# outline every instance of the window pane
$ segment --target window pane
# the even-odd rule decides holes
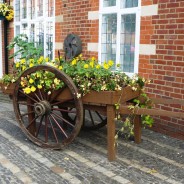
[[[35,18],[35,0],[30,0],[30,18],[33,19]]]
[[[35,42],[35,25],[33,24],[31,24],[30,31],[30,40],[31,42]]]
[[[116,6],[116,0],[104,0],[103,2],[103,6],[106,7],[112,6]]]
[[[38,0],[37,3],[37,8],[38,12],[37,10],[37,16],[43,16],[43,0]]]
[[[110,14],[106,15],[103,15],[102,20],[102,36],[101,34],[102,41],[101,39],[102,45],[102,62],[110,60],[116,61],[116,44],[117,26],[117,14]]]
[[[46,3],[46,13],[48,17],[50,17],[54,16],[54,0],[47,0]]]
[[[138,5],[138,0],[121,0],[121,8],[126,8],[137,7]]]
[[[46,56],[50,58],[51,60],[53,56],[53,22],[47,22],[46,29]]]
[[[16,26],[15,29],[15,34],[18,35],[20,34],[20,26]],[[21,57],[20,53],[15,57],[15,61],[16,61]],[[16,52],[19,48],[16,44],[15,46],[15,50]]]
[[[28,1],[24,0],[23,1],[22,7],[23,5],[22,12],[22,17],[23,19],[27,18],[27,2]]]
[[[20,21],[20,0],[17,0],[15,3],[15,19],[16,21]]]
[[[120,63],[121,69],[125,72],[134,72],[134,64],[135,46],[135,29],[136,15],[134,14],[129,14],[125,15],[122,15],[121,18],[121,32],[120,49]]]
[[[37,28],[36,33],[37,33],[36,36],[36,42],[40,48],[41,47],[44,48],[44,26],[42,22],[38,22],[40,23],[38,24],[36,30]],[[42,54],[43,56],[44,54],[44,49]]]
[[[28,27],[27,23],[23,24],[22,25],[22,33],[28,35]]]

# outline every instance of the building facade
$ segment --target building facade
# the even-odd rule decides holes
[[[146,89],[150,96],[155,97],[184,99],[184,0],[15,0],[10,2],[14,6],[15,14],[14,20],[8,24],[8,43],[16,35],[22,33],[26,33],[31,40],[44,47],[44,55],[52,58],[56,56],[58,50],[64,54],[63,46],[64,40],[69,33],[77,34],[82,39],[82,53],[84,57],[89,57],[93,56],[98,57],[99,61],[103,62],[110,59],[114,60],[116,64],[120,66],[122,71],[130,75],[136,73],[148,79],[152,80],[152,84],[146,87]],[[153,129],[160,132],[180,139],[184,139],[184,120],[175,118],[161,117],[155,117],[155,123]],[[161,105],[157,108],[173,111],[184,111],[184,107],[181,105],[165,106]],[[9,63],[9,71],[11,71],[11,63]],[[5,69],[4,61],[1,64]],[[0,35],[4,34],[2,29]],[[5,58],[2,52],[1,57]]]

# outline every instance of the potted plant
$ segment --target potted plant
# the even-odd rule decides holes
[[[0,20],[6,20],[11,21],[13,19],[14,15],[13,7],[9,5],[6,3],[0,3]]]

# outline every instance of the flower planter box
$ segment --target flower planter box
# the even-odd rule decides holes
[[[0,87],[2,92],[5,94],[9,95],[13,95],[13,92],[15,87],[15,83],[11,83],[8,85],[6,85],[2,83],[0,83]]]

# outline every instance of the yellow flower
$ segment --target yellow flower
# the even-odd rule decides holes
[[[113,66],[114,62],[111,60],[109,60],[108,63],[109,66]]]
[[[39,90],[40,89],[42,88],[42,85],[39,85],[37,86]]]
[[[54,84],[56,84],[56,85],[60,83],[60,80],[56,78],[54,80]]]
[[[18,62],[16,62],[16,68],[19,68],[20,67],[20,63]]]
[[[24,81],[21,81],[21,86],[24,87],[25,85]]]
[[[32,64],[31,62],[29,65],[30,68],[34,66],[33,62]]]
[[[34,81],[31,77],[29,81],[30,84],[34,83]]]
[[[31,93],[31,88],[27,87],[23,89],[24,93],[28,94]]]
[[[94,66],[94,61],[90,61],[89,65],[93,68]]]
[[[103,66],[105,69],[109,69],[109,65],[105,62],[103,65]]]
[[[99,69],[101,67],[98,63],[98,65],[96,65],[96,69]]]
[[[86,64],[84,66],[85,69],[89,68],[89,66],[90,65]]]
[[[23,72],[26,68],[26,66],[22,66],[22,70]]]
[[[97,59],[94,57],[92,57],[91,60],[94,61]]]
[[[64,68],[61,66],[59,66],[59,70],[62,70]]]
[[[41,64],[44,59],[44,57],[42,55],[38,60],[38,64]]]
[[[71,64],[74,65],[77,63],[76,59],[73,59]]]
[[[21,59],[20,62],[21,64],[25,64],[25,59]]]
[[[31,64],[32,63],[34,62],[34,59],[31,59],[29,60]]]
[[[46,60],[44,61],[49,62],[49,58],[48,57],[44,59]]]
[[[37,91],[36,90],[36,89],[33,85],[31,88],[31,92]]]
[[[81,54],[77,57],[82,58],[82,54]]]

